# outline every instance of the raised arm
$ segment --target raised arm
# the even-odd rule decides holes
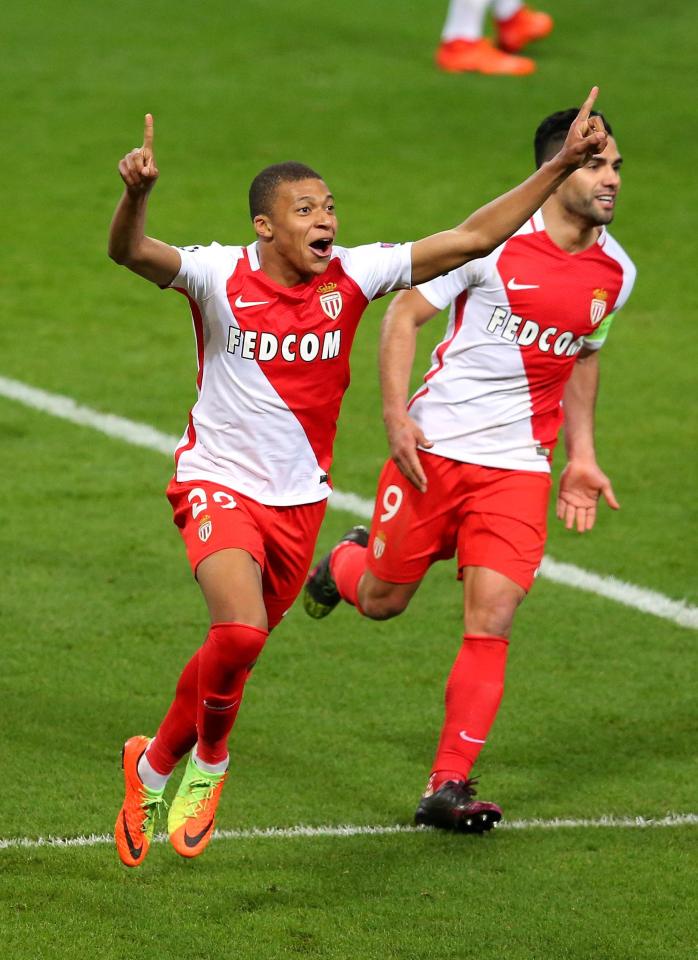
[[[159,176],[153,150],[153,117],[148,113],[145,117],[143,146],[129,152],[119,163],[119,172],[125,185],[125,190],[116,208],[109,231],[108,253],[113,260],[141,276],[161,286],[166,286],[173,280],[179,271],[181,263],[180,255],[174,248],[158,240],[144,235],[148,197]]]
[[[400,470],[411,483],[423,493],[426,489],[426,479],[417,454],[417,446],[429,448],[433,444],[426,438],[417,424],[408,416],[407,405],[410,378],[415,355],[417,329],[439,312],[417,289],[400,292],[392,301],[386,313],[381,329],[379,362],[381,387],[383,402],[383,415],[391,456]]]
[[[589,160],[592,155],[603,152],[607,141],[607,135],[601,118],[589,116],[599,90],[594,86],[575,119],[559,152],[520,185],[479,209],[458,226],[415,242],[412,247],[412,283],[417,284],[449,271],[471,260],[485,256],[516,232],[570,174]]]
[[[599,351],[583,351],[575,364],[571,375],[565,387],[563,399],[565,443],[568,462],[560,477],[557,505],[557,517],[564,522],[567,529],[576,528],[580,533],[590,530],[595,523],[598,500],[602,494],[611,508],[618,509],[619,505],[615,497],[610,480],[601,470],[596,461],[594,441],[594,415],[599,379]]]

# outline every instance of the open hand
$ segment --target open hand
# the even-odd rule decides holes
[[[575,528],[581,533],[591,530],[595,522],[598,502],[602,494],[611,509],[619,509],[620,506],[616,499],[609,479],[595,463],[581,464],[573,461],[567,464],[560,477],[557,505],[557,517],[564,522],[567,529]]]
[[[599,91],[598,87],[594,86],[582,106],[577,116],[571,125],[566,138],[558,154],[568,167],[582,167],[595,155],[603,152],[607,145],[608,135],[601,117],[590,115]]]
[[[420,492],[425,492],[427,487],[426,476],[419,459],[417,447],[431,448],[434,444],[426,438],[417,423],[406,415],[398,421],[386,421],[386,428],[391,456],[401,472]]]
[[[159,175],[154,156],[153,147],[153,118],[151,114],[145,114],[143,147],[133,149],[119,162],[119,172],[129,192],[138,194],[147,193],[152,189]]]

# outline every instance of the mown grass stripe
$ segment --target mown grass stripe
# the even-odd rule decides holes
[[[69,422],[90,427],[110,437],[171,456],[179,438],[161,432],[150,426],[111,414],[102,413],[77,403],[69,397],[48,392],[12,379],[0,376],[0,395]],[[698,629],[698,608],[680,600],[675,600],[655,591],[628,583],[612,577],[599,575],[570,564],[559,562],[546,555],[543,561],[540,572],[542,576],[557,583],[595,594],[641,611],[692,629]],[[372,515],[373,501],[354,494],[335,490],[329,502],[330,506],[367,519]]]
[[[397,824],[372,826],[332,825],[317,826],[301,825],[289,827],[254,828],[235,830],[215,830],[213,841],[230,840],[282,839],[327,837],[380,836],[431,832],[433,828]],[[698,826],[698,813],[671,813],[661,818],[604,816],[596,819],[559,818],[505,821],[498,825],[498,831],[517,830],[553,830],[582,828],[643,829],[690,826]],[[0,849],[24,848],[86,847],[113,844],[113,836],[109,834],[92,834],[78,837],[56,837],[52,836],[32,838],[26,837],[0,839]],[[153,842],[163,843],[167,841],[166,834],[157,834]]]

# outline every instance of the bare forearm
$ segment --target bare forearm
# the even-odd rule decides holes
[[[479,239],[481,251],[478,255],[483,256],[492,251],[514,233],[533,215],[556,188],[561,185],[574,169],[556,157],[544,164],[522,183],[474,212],[455,231],[470,235]]]
[[[379,355],[380,377],[383,402],[384,422],[405,420],[411,374],[415,356],[417,330],[439,311],[417,289],[400,292],[391,302],[382,323]]]
[[[144,193],[134,196],[125,190],[117,205],[110,227],[108,249],[109,256],[118,263],[128,265],[133,260],[138,258],[141,246],[145,238],[144,233],[147,207],[148,195]]]
[[[131,151],[119,162],[119,172],[126,188],[117,205],[109,230],[108,254],[112,259],[141,276],[161,286],[167,286],[177,275],[181,266],[181,257],[176,249],[158,240],[145,236],[145,221],[149,195],[159,176],[153,152],[153,116],[147,113],[145,118],[143,147]]]
[[[384,321],[381,333],[379,359],[380,379],[383,407],[383,418],[386,423],[404,417],[406,413],[410,379],[415,356],[417,331],[415,325],[403,317],[391,315],[389,311]]]
[[[147,193],[134,194],[126,189],[119,202],[110,226],[108,250],[109,256],[116,262],[126,267],[146,279],[163,286],[171,282],[179,271],[181,260],[178,252],[167,244],[144,235],[148,197]]]
[[[563,398],[565,444],[568,460],[595,460],[594,430],[595,410],[599,381],[599,369],[598,354],[594,353],[577,361],[570,378],[565,387]]]
[[[427,479],[419,458],[418,449],[430,449],[434,445],[424,434],[419,425],[411,419],[407,411],[409,384],[415,354],[417,329],[438,311],[416,289],[399,293],[390,304],[381,328],[380,359],[380,375],[383,400],[383,415],[391,457],[405,477],[422,493],[427,489]]]
[[[590,158],[605,148],[607,136],[601,119],[589,116],[599,90],[594,87],[574,120],[558,153],[520,185],[478,210],[457,227],[415,242],[412,248],[412,279],[415,284],[423,282],[450,271],[470,260],[486,256],[520,228],[567,177]]]
[[[416,242],[413,246],[412,267],[412,283],[420,283],[452,270],[470,260],[486,256],[519,229],[571,172],[571,168],[564,165],[557,157],[546,163],[520,185],[477,210],[459,226]]]

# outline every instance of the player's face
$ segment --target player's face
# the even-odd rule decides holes
[[[614,137],[609,137],[606,149],[570,176],[555,194],[566,212],[594,226],[608,225],[613,219],[617,197],[621,184],[620,170],[622,162]]]
[[[277,188],[270,215],[256,218],[255,225],[261,238],[267,240],[276,260],[297,274],[299,279],[322,274],[329,264],[337,228],[334,199],[325,182],[316,178],[292,182],[284,182]]]

